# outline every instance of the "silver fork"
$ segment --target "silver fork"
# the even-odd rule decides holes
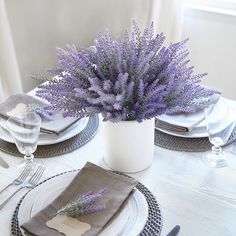
[[[34,173],[28,180],[23,183],[23,186],[18,189],[11,195],[5,200],[0,204],[0,210],[5,206],[14,195],[20,191],[25,188],[31,189],[38,184],[38,183],[42,176],[45,169],[46,168],[42,165],[40,165]]]
[[[9,184],[4,188],[0,191],[0,194],[4,191],[9,187],[13,185],[19,185],[23,183],[26,179],[30,173],[32,169],[30,165],[26,165],[20,175]]]

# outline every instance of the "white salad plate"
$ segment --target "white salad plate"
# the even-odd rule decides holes
[[[114,217],[107,225],[99,235],[102,236],[128,236],[137,236],[144,229],[146,222],[148,218],[148,205],[145,198],[143,194],[136,189],[135,189],[124,208],[117,214]],[[79,171],[74,172],[68,172],[50,179],[38,186],[28,193],[21,203],[18,214],[18,219],[19,225],[22,225],[53,201],[68,185]],[[25,235],[22,229],[22,235]]]
[[[207,137],[209,136],[207,130],[206,126],[206,122],[204,118],[204,109],[196,114],[197,113],[191,114],[167,115],[161,117],[161,120],[171,123],[171,124],[180,125],[185,126],[183,125],[189,124],[196,122],[198,118],[200,122],[195,126],[193,128],[190,132],[182,133],[174,132],[167,130],[159,128],[155,128],[165,133],[169,134],[173,136],[188,138],[202,138]],[[216,123],[220,121],[220,120],[224,120],[226,115],[227,115],[227,107],[229,110],[229,112],[235,112],[236,108],[235,106],[232,106],[232,102],[229,100],[221,97],[217,103],[217,110],[215,110],[215,112],[211,114],[214,118]],[[223,126],[227,127],[230,124],[226,122],[219,127],[219,129],[224,127]]]
[[[86,126],[88,122],[89,118],[87,117],[83,118],[82,118],[72,125],[67,129],[59,135],[54,134],[50,134],[44,133],[41,132],[39,136],[38,145],[49,145],[59,143],[69,139],[80,133]],[[5,141],[10,143],[14,143],[14,141],[7,130],[5,122],[5,120],[1,119],[0,120],[0,131],[1,139]]]

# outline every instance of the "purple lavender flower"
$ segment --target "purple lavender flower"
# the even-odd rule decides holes
[[[105,207],[106,206],[102,204],[98,204],[98,201],[104,197],[108,190],[106,189],[108,188],[104,188],[96,192],[94,192],[90,191],[81,195],[75,200],[69,203],[64,207],[57,212],[57,214],[62,215],[66,215],[77,218],[76,217],[84,215],[89,214],[95,213],[104,209]]]
[[[34,104],[29,104],[27,107],[27,111],[30,112],[34,112],[38,114],[41,118],[41,119],[46,120],[51,120],[52,118],[53,112],[50,106],[44,106],[39,104],[33,103]]]
[[[47,84],[42,84],[37,91],[37,95],[47,100],[51,105],[54,110],[62,110],[65,116],[86,116],[96,113],[101,113],[105,121],[117,122],[123,120],[136,120],[140,122],[145,119],[149,119],[164,113],[170,114],[182,112],[194,112],[207,106],[211,100],[212,95],[219,97],[220,93],[212,89],[206,88],[200,85],[201,79],[207,74],[199,74],[195,75],[193,72],[193,66],[189,66],[190,61],[188,58],[189,52],[186,46],[187,40],[170,44],[168,47],[162,46],[165,39],[163,33],[154,36],[154,27],[153,23],[141,33],[137,24],[134,20],[131,34],[126,30],[121,38],[113,40],[108,30],[94,41],[94,45],[79,52],[74,45],[68,46],[68,50],[58,49],[58,59],[60,67],[50,71],[51,75],[61,79],[53,79],[49,78]]]

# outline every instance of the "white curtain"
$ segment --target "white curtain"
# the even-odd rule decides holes
[[[183,8],[183,0],[86,0],[42,0],[38,1],[26,0],[17,1],[13,0],[0,0],[0,102],[9,95],[22,91],[22,86],[26,92],[34,87],[37,82],[29,78],[33,74],[39,74],[45,71],[45,69],[55,66],[57,64],[55,47],[64,47],[68,43],[75,43],[81,46],[86,46],[91,45],[97,34],[107,28],[111,29],[114,35],[120,34],[125,27],[129,27],[132,18],[136,18],[142,27],[154,20],[158,32],[163,31],[166,36],[166,44],[181,39],[182,12]]]
[[[22,88],[20,76],[18,65],[15,53],[14,46],[7,16],[6,11],[5,5],[3,0],[0,0],[0,102],[2,102],[5,98],[11,94],[17,93],[22,91]]]
[[[184,2],[187,0],[155,0],[153,1],[154,7],[153,6],[152,16],[153,20],[157,22],[157,31],[160,32],[164,32],[164,33],[166,37],[166,43],[170,44],[169,43],[178,41],[182,40],[182,29],[184,13]]]

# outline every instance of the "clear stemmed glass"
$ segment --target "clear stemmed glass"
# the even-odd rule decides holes
[[[234,116],[230,110],[226,104],[226,111],[222,119],[218,120],[216,116],[215,116],[211,114],[216,114],[215,109],[217,109],[216,103],[215,105],[212,105],[205,109],[205,119],[207,127],[207,129],[209,137],[209,141],[213,144],[212,149],[213,150],[209,153],[204,154],[203,159],[204,163],[212,167],[218,168],[223,167],[227,166],[226,155],[222,150],[222,146],[227,143],[228,140],[234,128],[235,124]]]
[[[24,154],[24,161],[23,161],[17,166],[19,170],[20,169],[24,168],[27,163],[28,166],[28,164],[33,166],[36,164],[35,162],[33,153],[36,151],[40,129],[41,124],[41,120],[40,116],[35,113],[27,113],[20,117],[11,117],[7,120],[6,125],[9,131],[9,132],[14,140],[17,147],[20,153]]]

